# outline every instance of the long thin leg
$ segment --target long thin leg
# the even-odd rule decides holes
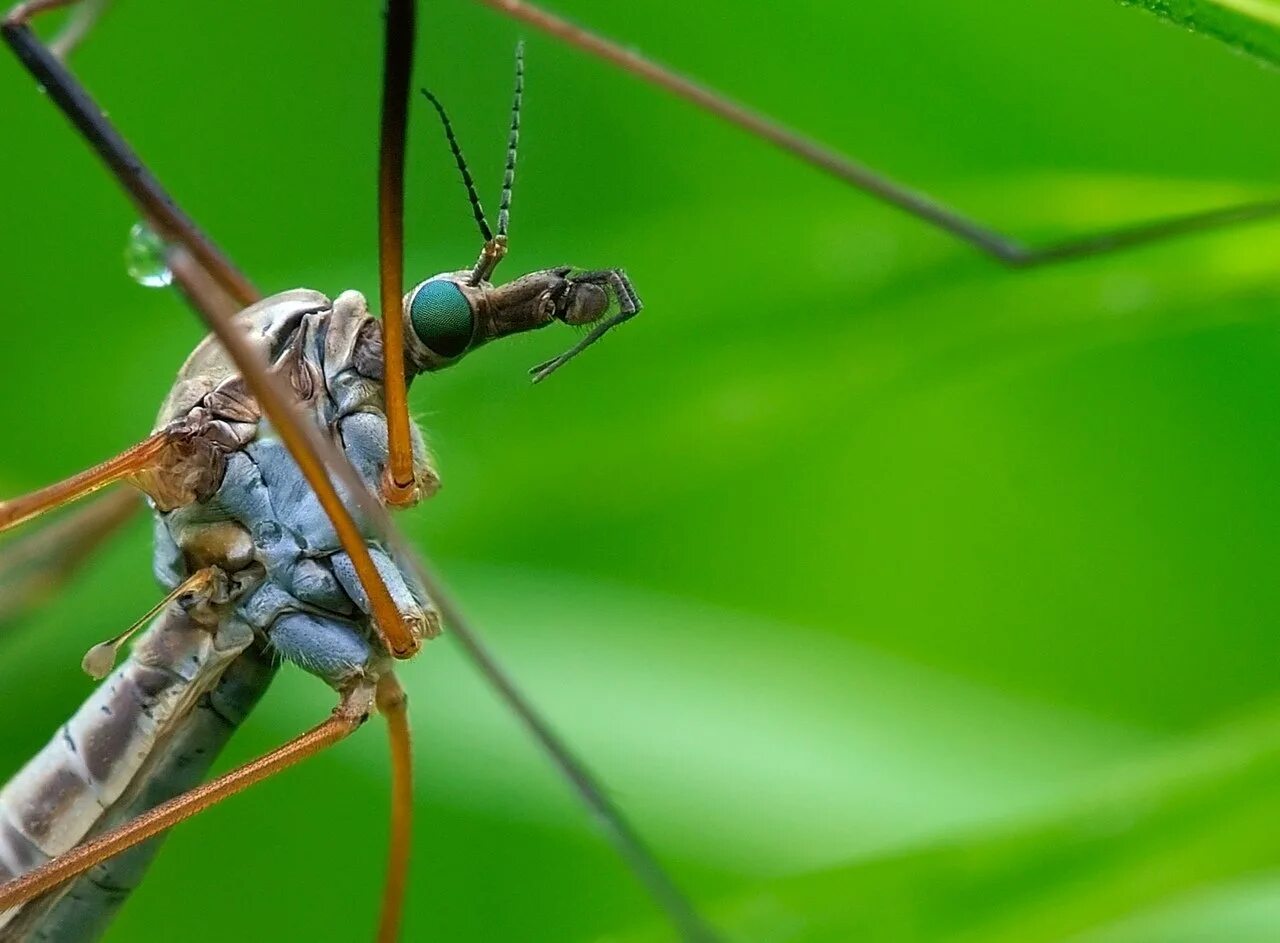
[[[389,460],[383,494],[392,505],[407,505],[417,499],[407,403],[402,312],[404,173],[409,87],[413,58],[415,19],[413,0],[389,0],[386,14],[378,195],[379,215],[380,289],[384,358],[384,381]]]
[[[133,477],[158,468],[172,445],[171,437],[163,430],[115,457],[65,480],[20,497],[0,502],[0,532],[16,526],[32,518],[119,481]]]
[[[136,818],[60,856],[0,887],[0,912],[22,904],[91,868],[96,864],[160,833],[176,824],[342,740],[359,727],[367,717],[372,705],[372,691],[365,687],[359,687],[348,693],[328,719],[273,752],[149,810]]]
[[[387,721],[392,771],[391,814],[388,859],[377,939],[380,943],[395,943],[399,936],[407,885],[412,838],[413,791],[411,738],[405,693],[394,675],[388,673],[379,679],[376,695],[378,709]]]
[[[496,690],[509,708],[523,720],[557,768],[600,822],[630,868],[689,943],[716,940],[616,806],[607,797],[589,769],[556,734],[502,668],[446,590],[394,528],[381,505],[371,498],[347,457],[319,436],[311,436],[309,455],[318,462],[321,454],[375,527],[415,569],[481,675]],[[112,132],[104,147],[121,138],[104,120],[73,76],[55,61],[44,73],[46,85],[62,85],[74,91],[56,99],[65,110],[88,106]],[[264,367],[251,358],[234,360],[255,389],[270,384]],[[183,288],[198,298],[216,289],[200,282],[212,280],[199,266],[189,266],[191,284]],[[223,322],[204,306],[200,310],[211,327]],[[85,121],[72,116],[73,124],[89,137],[94,134]],[[295,426],[291,414],[282,422],[272,419],[279,430]],[[286,440],[299,464],[306,470],[302,455]],[[356,549],[346,547],[355,562],[360,559]],[[113,170],[120,160],[106,161]],[[377,592],[368,592],[376,603]]]
[[[46,11],[73,4],[78,0],[34,0],[14,7],[0,26],[0,32],[18,57],[109,167],[141,211],[167,239],[181,242],[231,295],[247,306],[259,297],[257,291],[218,248],[176,204],[80,86],[60,79],[59,73],[66,73],[60,62],[30,30],[29,23],[33,17]]]
[[[460,641],[469,657],[506,705],[521,721],[596,820],[619,855],[660,908],[685,943],[716,943],[718,937],[702,919],[690,901],[650,850],[618,806],[614,804],[591,770],[575,754],[520,690],[480,637],[437,576],[426,568],[418,558],[411,557],[416,574],[436,604],[450,633]]]
[[[532,26],[666,90],[776,146],[880,200],[894,206],[966,242],[1008,266],[1022,268],[1115,251],[1176,236],[1280,215],[1280,198],[1258,201],[1137,225],[1039,247],[1030,246],[962,214],[927,195],[895,181],[735,101],[717,90],[692,80],[602,36],[578,26],[523,0],[478,0],[484,4]]]
[[[242,308],[241,304],[221,286],[211,274],[207,272],[181,243],[172,243],[166,254],[166,263],[173,276],[175,284],[187,302],[206,324],[217,320],[230,321]]]
[[[28,68],[147,214],[182,244],[199,263],[192,274],[208,273],[232,298],[252,300],[258,295],[175,205],[67,68],[32,34],[26,22],[35,14],[75,0],[41,0],[17,7],[0,26],[0,32]],[[390,653],[403,659],[416,653],[422,643],[405,622],[377,570],[352,515],[339,496],[326,470],[324,459],[338,455],[337,450],[324,441],[312,424],[301,420],[292,406],[295,399],[258,359],[239,326],[228,319],[202,309],[207,324],[241,372],[263,410],[296,461],[330,519],[371,602],[375,625]],[[333,466],[351,487],[353,499],[365,506],[375,503],[344,456]]]

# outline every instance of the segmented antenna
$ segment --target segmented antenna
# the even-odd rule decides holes
[[[522,40],[516,47],[515,84],[506,160],[500,202],[497,233],[501,236],[507,235],[509,224],[509,213],[516,166],[524,76],[524,45]]]
[[[493,235],[486,218],[472,178],[444,106],[430,90],[424,88],[420,91],[434,107],[440,117],[449,145],[466,188],[476,221],[485,242],[492,240]],[[504,204],[501,211],[499,232],[505,232],[505,222],[509,200],[504,189]],[[509,168],[513,165],[514,155],[509,157]]]

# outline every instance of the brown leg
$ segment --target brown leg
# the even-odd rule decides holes
[[[1280,215],[1280,199],[1257,201],[1128,227],[1038,247],[996,231],[924,194],[897,182],[733,100],[718,91],[653,62],[633,50],[569,22],[523,0],[480,0],[480,2],[629,72],[766,141],[886,203],[893,205],[964,241],[1009,267],[1023,268],[1109,252],[1177,236]]]
[[[189,304],[206,323],[219,320],[230,321],[242,310],[242,305],[218,283],[216,279],[205,270],[186,248],[179,244],[174,244],[169,247],[166,257],[167,264],[174,277],[174,282]]]
[[[348,693],[327,720],[276,750],[258,759],[158,806],[127,823],[51,860],[43,865],[0,887],[0,911],[18,906],[91,868],[96,864],[166,830],[174,825],[342,740],[360,726],[367,717],[372,706],[372,691],[365,685]]]
[[[620,853],[667,913],[685,941],[706,941],[715,939],[589,771],[556,734],[509,677],[453,602],[448,602],[440,606],[447,622],[484,678],[530,730],[560,772],[603,824]],[[352,546],[339,518],[328,502],[337,498],[324,472],[324,462],[338,475],[380,533],[416,568],[433,599],[449,600],[444,586],[422,567],[412,547],[393,529],[383,507],[368,495],[358,475],[343,455],[307,427],[300,428],[290,409],[278,417],[272,411],[291,401],[287,394],[277,394],[273,405],[259,391],[276,387],[242,343],[237,346],[238,332],[226,332],[227,319],[215,305],[197,305],[198,311],[227,348],[278,430],[293,434],[284,440],[323,502],[375,608],[375,620],[383,627],[399,616],[362,543]],[[75,79],[52,55],[39,59],[40,43],[24,28],[0,27],[10,45],[130,192],[134,191],[128,175],[142,165]],[[190,298],[209,296],[210,271],[192,265],[189,280],[182,280],[182,269],[174,268]],[[379,609],[381,596],[390,612]]]
[[[378,201],[379,213],[380,289],[384,358],[384,383],[388,429],[388,466],[382,490],[389,504],[402,507],[417,501],[407,402],[402,311],[403,275],[403,217],[405,144],[415,28],[414,0],[389,0],[386,13]]]
[[[47,11],[71,5],[78,0],[32,0],[14,7],[0,26],[0,32],[22,62],[113,172],[140,210],[166,239],[183,244],[209,273],[244,306],[258,299],[258,292],[221,251],[177,205],[129,146],[57,58],[30,30],[29,23],[36,16]]]
[[[0,32],[27,68],[97,152],[146,215],[166,237],[180,244],[197,263],[182,286],[193,299],[214,296],[212,290],[192,291],[206,273],[225,294],[245,305],[257,299],[258,293],[173,202],[73,76],[30,31],[27,22],[35,14],[71,3],[75,0],[36,0],[15,8],[0,26]],[[227,351],[303,473],[329,517],[371,603],[374,624],[386,648],[396,657],[408,658],[422,645],[403,619],[371,559],[364,538],[329,477],[326,462],[344,480],[356,501],[368,506],[376,503],[346,458],[309,423],[300,420],[293,406],[295,398],[266,368],[222,306],[212,302],[199,309],[209,327]]]
[[[169,436],[161,431],[117,456],[72,477],[23,496],[0,502],[0,531],[6,530],[118,481],[141,475],[160,468],[171,444]]]
[[[395,675],[387,674],[379,680],[376,693],[378,710],[387,720],[392,767],[392,801],[388,860],[377,939],[381,943],[394,943],[399,939],[412,841],[413,788],[412,773],[412,755],[406,696]]]

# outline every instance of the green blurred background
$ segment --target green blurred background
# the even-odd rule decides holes
[[[524,369],[566,346],[565,330],[505,342],[415,386],[411,401],[436,448],[446,487],[403,526],[441,567],[512,672],[603,779],[702,909],[736,941],[923,940],[1114,943],[1280,939],[1280,706],[1275,697],[1280,448],[1278,224],[1262,224],[1053,268],[1015,273],[667,97],[463,0],[422,0],[417,77],[444,97],[490,204],[501,172],[513,43],[527,38],[527,90],[508,274],[554,264],[626,265],[647,311],[542,387],[530,388]],[[559,0],[555,6],[1000,227],[1039,240],[1280,192],[1280,75],[1213,43],[1106,0],[1055,2],[593,3]],[[264,289],[376,290],[374,191],[381,18],[379,4],[122,0],[75,59],[78,71],[161,177]],[[121,252],[135,213],[27,77],[0,57],[3,299],[1,494],[16,494],[89,465],[142,437],[199,327],[172,293],[143,289],[125,277]],[[555,774],[446,638],[404,669],[418,731],[416,857],[406,940],[663,940],[671,935]],[[376,729],[177,830],[109,939],[364,940],[376,917],[388,782],[382,735]],[[0,770],[17,769],[88,690],[79,655],[153,604],[147,528],[140,520],[61,596],[2,642]],[[411,132],[408,267],[412,279],[471,263],[479,247],[436,120],[417,100]],[[332,695],[310,677],[288,669],[221,762],[242,762],[323,716]]]

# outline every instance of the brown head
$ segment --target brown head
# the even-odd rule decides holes
[[[468,169],[443,106],[428,90],[422,92],[437,110],[469,196],[475,217],[485,243],[477,263],[471,269],[438,274],[416,285],[403,299],[406,344],[410,364],[419,372],[437,370],[454,363],[466,353],[494,339],[540,328],[556,322],[572,325],[595,325],[580,341],[563,354],[532,369],[534,382],[541,380],[598,339],[611,328],[637,314],[643,306],[622,269],[576,270],[568,265],[534,272],[496,286],[489,279],[506,253],[510,203],[516,161],[523,82],[523,50],[517,49],[515,95],[496,235],[490,230]]]

